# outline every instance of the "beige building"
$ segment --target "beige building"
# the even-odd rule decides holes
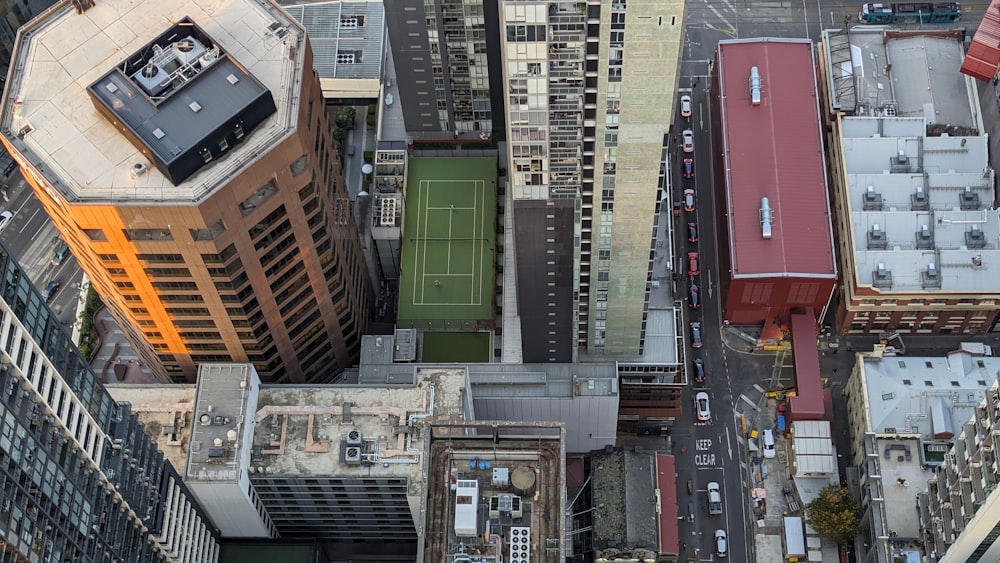
[[[994,194],[995,172],[990,166],[977,90],[972,79],[959,73],[963,55],[963,32],[901,32],[865,27],[848,32],[826,31],[820,49],[823,107],[830,119],[829,156],[842,290],[837,312],[838,328],[842,333],[859,335],[898,332],[909,334],[986,333],[996,324],[1000,294],[1000,228]]]
[[[22,27],[2,106],[3,141],[142,361],[163,381],[192,380],[200,362],[252,362],[266,382],[327,381],[356,360],[369,309],[371,293],[316,74],[312,70],[312,51],[304,30],[272,1],[222,0],[129,3],[122,0],[104,0],[80,14],[67,1]]]
[[[569,362],[581,352],[597,356],[641,356],[645,341],[652,261],[650,255],[657,228],[670,229],[657,223],[668,133],[674,112],[684,7],[682,2],[631,1],[581,2],[540,0],[501,2],[501,44],[508,122],[510,202],[516,270],[508,275],[506,292],[517,291],[524,362]]]

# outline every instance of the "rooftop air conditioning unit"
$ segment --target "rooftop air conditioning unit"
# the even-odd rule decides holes
[[[346,441],[348,445],[361,445],[363,440],[360,430],[355,429],[348,432]]]
[[[361,455],[361,448],[356,446],[349,446],[345,448],[344,455],[344,462],[349,465],[360,465],[362,460]]]

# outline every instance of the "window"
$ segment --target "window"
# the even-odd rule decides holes
[[[339,23],[339,27],[343,29],[352,29],[362,27],[364,26],[364,16],[342,16]]]
[[[306,170],[308,161],[306,155],[303,155],[290,164],[290,170],[293,176],[297,176]]]
[[[336,60],[337,64],[355,64],[361,62],[361,51],[351,50],[338,50]]]

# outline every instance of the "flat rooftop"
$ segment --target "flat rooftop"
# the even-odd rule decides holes
[[[81,15],[66,1],[20,28],[3,103],[2,126],[6,139],[25,159],[20,162],[71,201],[102,201],[156,203],[194,202],[206,197],[292,132],[297,121],[304,62],[305,30],[270,0],[178,0],[171,2],[133,2],[126,0],[102,0]],[[185,62],[180,54],[170,62],[172,38],[183,40],[181,29],[195,30],[204,43],[182,53],[202,53],[199,59]],[[200,169],[158,167],[158,157],[183,157]],[[138,86],[145,70],[155,79],[154,71],[170,73],[171,79]],[[176,91],[162,99],[157,89],[164,84],[174,84]],[[231,132],[225,149],[217,138],[223,129]],[[121,130],[111,121],[117,115]]]
[[[1000,275],[1000,224],[994,202],[994,173],[988,165],[988,138],[984,136],[926,136],[926,119],[919,117],[847,117],[842,120],[842,139],[857,284],[871,286],[882,292],[966,292],[972,294],[999,293],[995,281]]]
[[[131,409],[137,416],[166,458],[180,474],[186,466],[196,388],[195,384],[149,385],[123,384],[105,384],[105,388],[116,402],[125,402],[131,404]]]
[[[892,30],[888,28],[863,26],[852,28],[847,35],[830,29],[823,32],[826,62],[830,71],[828,88],[833,93],[832,107],[850,115],[872,116],[881,114],[925,118],[928,124],[940,124],[967,134],[977,134],[983,130],[982,118],[978,109],[978,94],[971,78],[960,74],[960,69],[964,56],[961,32],[938,30],[932,33]]]

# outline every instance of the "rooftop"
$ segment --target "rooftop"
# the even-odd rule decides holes
[[[608,452],[596,452],[592,460],[592,484],[594,513],[593,518],[594,548],[599,551],[615,547],[644,548],[658,554],[660,549],[656,499],[657,482],[654,468],[657,455],[652,453],[624,450],[616,450]]]
[[[987,389],[995,382],[1000,371],[1000,358],[973,355],[966,352],[957,351],[942,357],[883,356],[864,355],[862,365],[869,406],[870,431],[879,434],[918,434],[924,439],[950,440],[961,432],[965,423],[973,417],[975,408],[983,398]],[[916,451],[906,456],[920,459]]]
[[[180,472],[186,465],[196,388],[194,384],[150,385],[122,384],[115,383],[104,385],[115,401],[129,403],[132,409],[170,463]]]
[[[995,281],[1000,274],[1000,221],[994,206],[994,171],[988,167],[988,138],[984,136],[925,136],[926,121],[919,117],[845,117],[842,123],[842,139],[851,222],[857,284],[871,286],[883,292],[997,292]]]
[[[884,27],[853,27],[848,35],[832,30],[823,31],[829,76],[833,107],[850,115],[867,116],[881,115],[925,118],[928,124],[938,124],[951,128],[954,134],[976,134],[984,129],[978,107],[978,96],[970,78],[962,75],[959,70],[963,59],[962,31],[941,30],[930,33],[918,31],[896,31]]]
[[[42,177],[70,201],[110,199],[151,203],[202,200],[292,132],[296,124],[304,60],[305,30],[270,0],[186,0],[136,3],[123,0],[104,0],[80,14],[66,1],[21,28],[12,64],[17,70],[10,75],[3,103],[2,128],[7,140],[23,155],[31,172]]]
[[[835,278],[837,274],[833,250],[833,240],[813,52],[811,40],[764,39],[720,41],[717,49],[723,145],[726,171],[726,199],[733,277],[792,276]],[[748,85],[755,70],[759,86],[753,93]]]

